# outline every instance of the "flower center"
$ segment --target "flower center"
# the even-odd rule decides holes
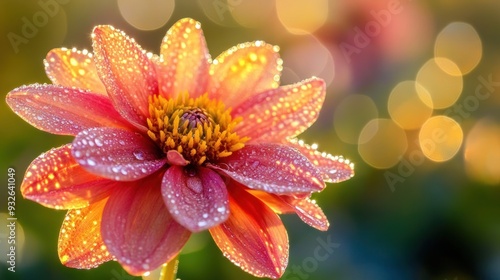
[[[240,137],[233,131],[235,127],[242,119],[231,119],[230,110],[225,108],[224,104],[220,101],[210,100],[206,94],[197,98],[190,98],[188,94],[181,94],[177,98],[167,99],[161,96],[156,95],[149,97],[149,112],[150,116],[147,118],[148,130],[148,136],[158,144],[165,154],[171,150],[176,150],[191,164],[201,165],[207,162],[214,162],[221,158],[229,156],[234,152],[244,147],[244,143],[250,139],[247,137]]]

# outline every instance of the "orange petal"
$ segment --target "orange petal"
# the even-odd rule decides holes
[[[260,191],[250,190],[246,190],[250,193],[265,203],[276,213],[281,214],[295,213],[307,224],[319,230],[324,231],[328,230],[329,224],[328,220],[321,208],[317,205],[315,201],[307,197],[305,198],[296,198],[292,196],[272,194]]]
[[[130,38],[123,32],[110,26],[98,26],[94,28],[92,35],[95,60],[98,74],[106,88],[108,94],[118,112],[125,118],[142,130],[146,130],[146,117],[149,116],[148,105],[149,107],[148,98],[150,95],[158,93],[158,87],[156,73],[153,64],[148,56],[134,40]]]
[[[285,143],[288,145],[298,150],[312,162],[323,174],[324,181],[334,183],[341,182],[349,179],[354,176],[354,164],[347,159],[341,156],[333,156],[329,154],[324,152],[322,153],[316,150],[316,148],[304,143],[302,140],[293,139]]]
[[[279,217],[268,207],[261,201],[245,191],[240,185],[233,185],[229,187],[230,195],[230,216],[226,222],[209,230],[212,237],[225,256],[232,262],[245,271],[257,277],[266,277],[276,279],[282,276],[288,263],[289,246],[287,233]]]
[[[210,67],[211,80],[208,88],[210,97],[223,101],[226,106],[230,107],[234,107],[256,94],[268,89],[277,88],[279,84],[279,79],[282,67],[282,60],[279,58],[278,47],[257,40],[256,42],[241,44],[228,50],[220,55],[215,59]]]
[[[312,78],[293,85],[283,86],[273,90],[266,91],[251,97],[232,110],[232,116],[240,116],[244,119],[235,129],[239,135],[245,135],[251,138],[250,142],[279,142],[283,139],[295,137],[303,132],[315,122],[318,116],[325,98],[325,83],[322,79]]]
[[[85,208],[75,210],[69,210],[66,215],[59,235],[58,248],[58,253],[61,263],[69,267],[83,269],[88,269],[96,267],[103,263],[113,259],[113,257],[108,251],[101,237],[101,220],[103,209],[108,198],[96,202]]]
[[[162,198],[160,187],[162,173],[157,173],[144,179],[126,183],[123,187],[113,192],[105,206],[103,213],[101,234],[109,251],[117,259],[127,272],[133,275],[141,275],[162,265],[177,255],[190,236],[190,232],[175,221],[169,213]]]
[[[167,97],[175,97],[182,92],[188,92],[191,97],[196,97],[206,92],[207,85],[209,76],[208,72],[210,56],[208,52],[204,36],[199,22],[189,18],[185,18],[178,21],[170,28],[163,40],[161,47],[161,55],[157,68],[160,90],[161,94]]]
[[[86,89],[96,93],[107,95],[106,90],[100,79],[99,79],[92,54],[85,50],[82,51],[74,49],[58,48],[60,49],[53,49],[48,53],[44,61],[46,74],[54,84],[69,87],[74,87],[82,89]]]
[[[71,145],[68,144],[44,153],[33,161],[28,168],[21,186],[21,192],[23,196],[39,203],[47,207],[59,209],[72,209],[85,207],[108,196],[115,185],[115,182],[90,174],[77,164],[71,155]]]
[[[105,127],[118,127],[128,129],[132,127],[114,108],[108,97],[79,89],[73,88],[69,88],[57,85],[46,85],[34,84],[17,88],[8,93],[6,101],[13,111],[30,124],[37,128],[53,134],[74,135],[87,128],[107,126]]]

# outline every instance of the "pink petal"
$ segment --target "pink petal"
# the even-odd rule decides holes
[[[252,142],[279,142],[283,139],[294,137],[303,132],[315,122],[318,116],[325,97],[325,83],[322,79],[313,78],[296,84],[287,86],[280,87],[277,89],[269,90],[253,96],[233,109],[232,115],[242,117],[244,121],[237,126],[236,131],[239,135],[245,135],[250,137]]]
[[[145,179],[134,182],[125,183],[126,185],[119,189],[111,195],[103,211],[101,234],[109,252],[116,257],[117,261],[132,275],[141,275],[162,265],[177,255],[190,236],[190,232],[180,225],[171,217],[160,193],[161,174],[155,174]]]
[[[62,264],[69,267],[83,269],[88,269],[96,267],[105,262],[112,260],[113,256],[109,253],[101,237],[101,220],[103,209],[108,199],[103,199],[85,208],[76,210],[69,210],[66,215],[59,235],[58,248],[58,254]]]
[[[228,50],[220,55],[215,59],[210,67],[210,72],[212,76],[208,89],[210,97],[223,101],[226,106],[230,107],[234,107],[256,94],[265,90],[278,87],[282,64],[282,60],[279,58],[278,47],[267,44],[261,41],[257,41],[252,43],[241,44]]]
[[[309,198],[303,199],[295,199],[290,201],[290,204],[294,206],[297,214],[304,222],[310,226],[322,231],[327,231],[329,227],[329,222],[327,218],[320,207],[316,203],[316,201]]]
[[[110,26],[98,26],[94,28],[92,35],[95,60],[97,71],[115,107],[121,115],[139,128],[145,130],[146,118],[149,114],[148,107],[148,97],[158,93],[158,87],[156,74],[153,63],[150,60],[147,55],[135,41],[131,39],[123,32]]]
[[[116,111],[108,98],[100,94],[97,94],[73,88],[68,88],[55,85],[47,85],[33,84],[35,85],[23,86],[12,90],[7,96],[6,101],[13,111],[30,124],[39,129],[53,134],[74,135],[87,128],[105,126],[127,128],[132,127]]]
[[[233,179],[252,189],[261,190],[272,193],[280,194],[308,193],[321,190],[325,187],[320,173],[314,165],[305,157],[296,150],[285,145],[273,144],[248,144],[242,149],[235,152],[230,156],[221,160],[214,166],[210,166],[222,172]]]
[[[44,153],[33,161],[28,168],[21,186],[21,191],[24,197],[37,202],[47,207],[59,209],[74,209],[86,207],[95,202],[108,196],[112,190],[116,185],[116,182],[96,176],[86,171],[75,161],[71,155],[71,145],[68,144]]]
[[[154,142],[138,133],[130,131],[113,128],[94,128],[80,132],[73,141],[72,154],[78,163],[89,172],[99,176],[118,181],[131,181],[143,178],[155,172],[164,166],[166,162],[166,158],[159,158],[163,155]]]
[[[230,191],[230,215],[227,221],[220,225],[210,229],[210,232],[215,242],[227,258],[236,265],[245,271],[257,277],[266,277],[275,279],[281,277],[284,272],[288,262],[288,257],[289,249],[287,232],[280,219],[277,215],[262,202],[245,191],[239,186],[231,186]]]
[[[323,175],[323,181],[328,182],[335,183],[344,181],[349,179],[354,176],[354,164],[347,159],[341,156],[333,156],[324,152],[322,153],[318,151],[313,147],[305,143],[301,140],[293,139],[286,143],[286,144],[298,150],[312,162],[320,171]]]
[[[106,90],[100,79],[99,79],[92,54],[84,50],[82,51],[74,49],[58,48],[60,49],[53,49],[48,53],[44,62],[47,75],[54,84],[69,87],[74,87],[89,90],[96,93],[107,95]]]
[[[161,95],[168,97],[174,97],[183,92],[188,92],[191,97],[196,97],[206,92],[207,85],[209,76],[208,71],[210,56],[208,52],[204,36],[199,22],[189,18],[185,18],[178,21],[170,28],[163,40],[161,47],[161,56],[157,70]]]
[[[185,166],[190,163],[176,150],[170,150],[166,152],[167,157],[167,161],[169,165],[172,165]]]
[[[226,220],[229,214],[228,200],[228,196],[225,183],[217,173],[207,168],[202,167],[198,167],[197,170],[189,169],[179,166],[171,166],[165,173],[162,183],[162,194],[166,205],[171,214],[177,222],[192,232],[198,232],[215,226]]]
[[[307,197],[305,198],[295,198],[292,196],[271,194],[261,191],[249,190],[247,191],[262,201],[276,213],[281,214],[295,213],[307,224],[319,230],[324,231],[328,230],[329,224],[328,220],[321,208],[317,205],[315,201]]]

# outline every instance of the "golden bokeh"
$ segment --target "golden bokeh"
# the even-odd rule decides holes
[[[393,121],[389,119],[380,119],[374,119],[367,123],[360,133],[358,147],[358,151],[360,155],[366,163],[376,168],[382,169],[386,169],[391,167],[398,163],[408,148],[407,138],[404,130]]]
[[[436,57],[442,57],[447,58],[453,61],[464,75],[472,71],[477,66],[481,59],[482,55],[482,44],[481,39],[474,27],[468,23],[460,22],[454,22],[449,24],[439,33],[435,42],[434,51]],[[438,60],[438,65],[445,71],[453,75],[453,72],[449,72],[449,66],[441,60]]]
[[[469,177],[487,184],[496,185],[500,184],[500,124],[494,122],[490,120],[485,119],[476,123],[474,127],[470,130],[465,143],[464,155],[466,171]]]
[[[463,88],[463,79],[460,70],[456,64],[448,59],[444,58],[434,58],[427,61],[420,69],[417,74],[416,82],[427,90],[422,92],[421,87],[417,87],[417,92],[422,100],[426,105],[435,109],[441,109],[446,108],[454,104],[458,100]],[[428,100],[427,93],[431,95],[432,105]],[[442,69],[443,67],[447,70],[446,71]]]
[[[426,89],[414,81],[403,81],[396,85],[390,93],[388,101],[388,110],[391,118],[403,128],[408,130],[417,129],[433,114],[432,106],[428,106],[427,104],[432,104],[432,99]],[[422,99],[427,100],[423,103]]]
[[[118,6],[121,16],[131,25],[140,30],[154,30],[159,28],[166,24],[172,15],[175,7],[175,0],[148,0],[144,1],[138,0],[118,0]]]
[[[291,33],[296,34],[306,34],[311,33],[318,29],[326,22],[328,15],[328,0],[276,0],[276,9],[278,17],[283,26]]]
[[[264,0],[236,0],[238,1],[233,0],[234,4],[229,10],[232,16],[236,22],[242,26],[249,28],[254,28],[269,24],[270,19],[275,18],[274,9],[274,1]]]
[[[431,160],[437,162],[441,162],[446,161],[454,157],[460,148],[463,140],[463,132],[461,127],[456,121],[449,117],[440,115],[429,118],[422,126],[419,133],[419,141],[420,147],[424,155]]]
[[[378,109],[372,98],[366,95],[358,94],[353,94],[345,97],[338,105],[335,110],[334,117],[334,128],[338,137],[345,143],[354,144],[358,143],[360,133],[363,128],[369,121],[378,117]],[[367,141],[369,139],[362,139]]]

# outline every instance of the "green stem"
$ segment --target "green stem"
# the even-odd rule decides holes
[[[141,278],[144,280],[176,280],[176,277],[179,260],[178,259],[178,254],[177,256],[167,263],[164,264],[160,267],[155,270],[150,272],[146,277],[146,275]]]

